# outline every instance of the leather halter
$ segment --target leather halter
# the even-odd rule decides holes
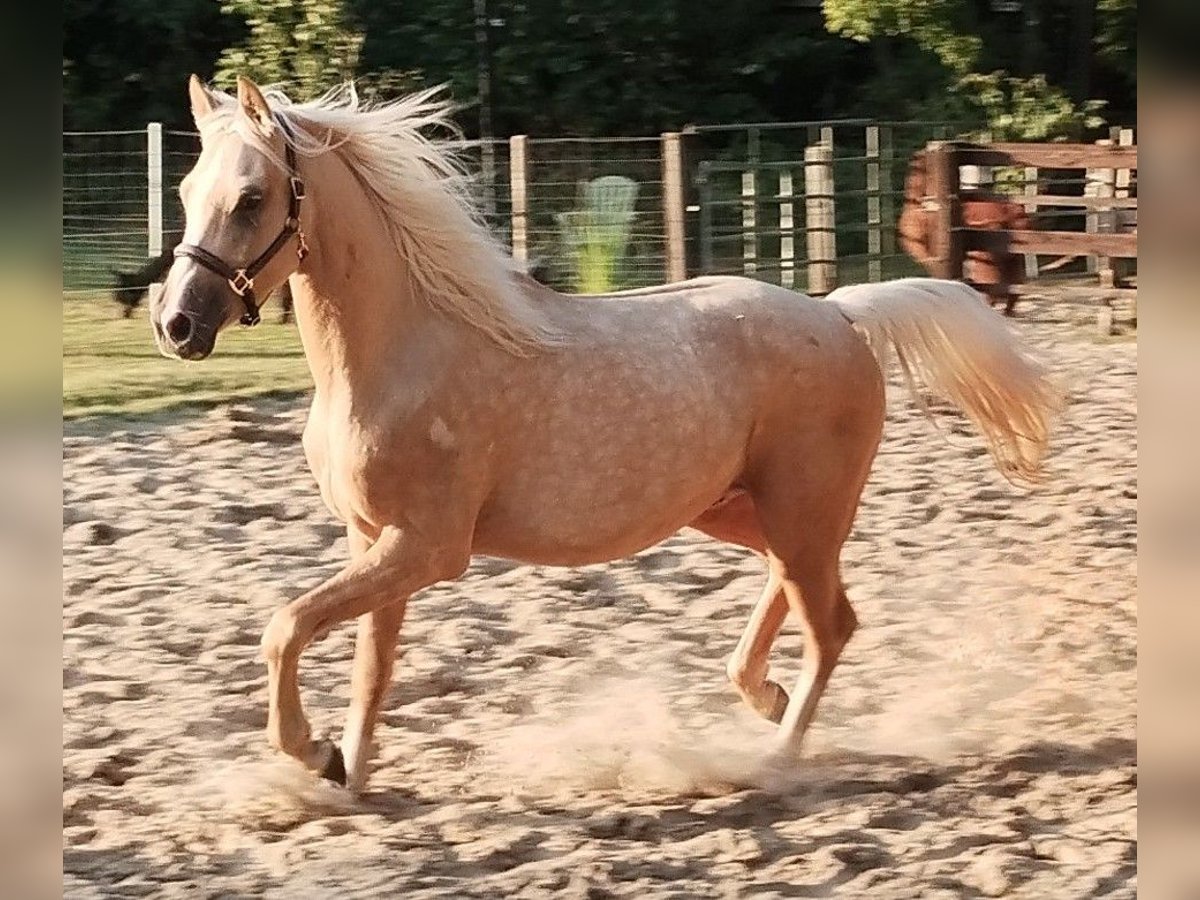
[[[285,142],[285,148],[290,194],[287,218],[279,233],[270,245],[256,258],[245,267],[235,269],[214,254],[195,244],[179,244],[174,251],[174,256],[191,258],[203,267],[225,279],[231,289],[243,302],[245,310],[239,321],[243,326],[253,326],[260,321],[260,307],[255,297],[254,279],[283,248],[294,235],[298,238],[297,255],[299,261],[303,261],[308,253],[308,247],[299,220],[301,203],[305,196],[305,184],[298,176],[295,152],[291,144]]]

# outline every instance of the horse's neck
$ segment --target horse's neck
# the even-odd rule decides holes
[[[474,336],[435,313],[429,305],[413,295],[409,269],[389,235],[384,223],[352,177],[329,157],[320,158],[329,161],[313,199],[319,204],[323,196],[334,198],[318,207],[326,212],[309,235],[310,254],[300,272],[291,277],[296,321],[317,392],[351,400],[394,393],[398,367],[414,350],[428,356],[430,346],[454,343],[474,350]]]

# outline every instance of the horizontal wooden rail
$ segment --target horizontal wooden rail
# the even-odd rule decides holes
[[[1030,143],[996,143],[985,146],[956,145],[959,165],[1040,167],[1044,168],[1071,169],[1097,168],[1114,169],[1137,169],[1137,146],[1111,146],[1076,144]]]
[[[999,253],[1079,254],[1096,253],[1112,257],[1137,258],[1137,235],[1133,233],[1096,233],[1026,230],[991,231],[979,229],[962,228],[961,232],[965,250],[988,250]]]
[[[1044,296],[1048,294],[1066,297],[1078,302],[1087,302],[1097,304],[1107,304],[1114,300],[1130,300],[1136,298],[1138,292],[1136,287],[1120,287],[1092,284],[1067,284],[1050,281],[1036,282],[1009,286],[1008,290],[1013,294],[1019,296]]]
[[[1015,195],[1010,199],[1025,206],[1054,207],[1068,207],[1091,210],[1124,209],[1137,209],[1139,200],[1135,197],[1109,197],[1045,195]],[[964,199],[969,199],[964,193]]]

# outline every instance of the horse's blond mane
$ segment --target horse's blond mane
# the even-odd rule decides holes
[[[435,309],[476,328],[506,350],[523,356],[563,342],[563,337],[520,289],[518,276],[523,270],[485,228],[469,187],[469,179],[449,140],[436,138],[428,132],[460,137],[450,118],[451,106],[437,87],[386,104],[367,105],[348,84],[312,101],[294,104],[280,89],[268,89],[265,95],[286,139],[300,155],[339,154],[380,210],[398,250],[407,263],[414,293]],[[201,124],[202,131],[214,124],[231,129],[280,164],[284,164],[244,116],[237,116],[233,99],[218,95],[222,100]]]

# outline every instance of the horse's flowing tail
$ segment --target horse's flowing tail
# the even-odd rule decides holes
[[[1001,317],[989,308],[980,293],[959,282],[929,278],[905,278],[892,281],[841,287],[828,296],[865,336],[886,376],[890,349],[894,351],[915,400],[928,412],[916,380],[962,409],[982,431],[1001,473],[1012,481],[1033,482],[1039,480],[1042,459],[1047,448],[1051,423],[1062,404],[1062,394],[1050,379],[1046,367],[1026,354]]]

